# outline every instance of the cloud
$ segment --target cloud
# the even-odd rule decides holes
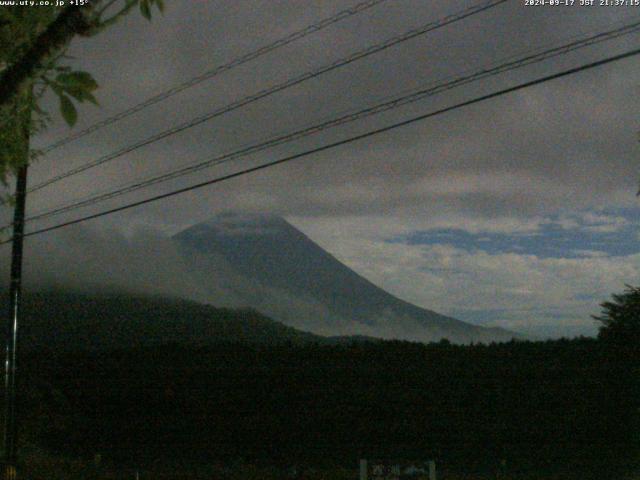
[[[535,218],[525,222],[514,219],[503,219],[488,221],[478,218],[444,227],[437,222],[426,228],[391,237],[390,241],[413,244],[438,244],[447,243],[466,250],[481,250],[489,253],[520,252],[535,255],[541,258],[572,258],[584,256],[622,256],[637,253],[640,249],[635,239],[634,233],[640,226],[640,222],[620,216],[605,215],[582,211],[574,213]]]
[[[360,221],[336,222],[331,229],[329,219],[318,229],[314,220],[299,220],[294,222],[344,263],[376,284],[405,300],[466,321],[511,329],[539,337],[554,336],[594,335],[597,326],[589,315],[598,313],[600,302],[624,288],[624,284],[640,282],[640,252],[617,256],[605,255],[600,252],[580,252],[572,258],[562,255],[546,258],[524,252],[488,252],[479,247],[474,249],[459,248],[451,244],[457,233],[453,232],[438,236],[437,243],[430,244],[389,242],[387,228],[376,229],[381,224],[371,217]],[[493,228],[493,224],[487,224],[487,230]],[[350,226],[360,226],[351,230]]]
[[[607,234],[625,235],[637,242],[637,224],[614,210],[625,208],[637,214],[639,100],[635,60],[627,60],[531,88],[297,161],[94,221],[91,228],[120,231],[122,236],[116,243],[98,242],[104,249],[103,271],[92,272],[90,278],[118,277],[121,267],[116,252],[122,250],[141,227],[173,233],[228,209],[284,215],[339,258],[398,295],[435,310],[450,311],[459,306],[472,313],[471,298],[487,309],[486,298],[519,312],[512,322],[525,321],[524,301],[566,309],[566,321],[589,310],[565,300],[589,292],[605,295],[637,277],[637,260],[628,244],[613,253]],[[28,203],[30,214],[203,160],[462,74],[482,69],[536,48],[559,45],[576,36],[604,30],[629,18],[627,9],[524,8],[519,1],[508,4],[402,45],[145,148],[102,167],[30,195]],[[240,0],[233,2],[191,2],[187,8],[177,4],[150,24],[134,14],[100,36],[74,41],[70,51],[75,67],[92,72],[100,84],[100,108],[80,106],[80,125],[87,126],[189,78],[346,7],[344,1],[292,2],[284,0]],[[194,117],[419,25],[469,6],[464,0],[401,0],[389,2],[199,86],[48,155],[30,169],[33,184]],[[638,33],[516,71],[371,118],[72,213],[28,225],[31,230],[182,187],[374,129],[512,85],[621,52],[637,43]],[[510,251],[454,246],[390,244],[387,240],[423,231],[445,235],[445,230],[458,230],[495,240],[499,234],[515,237]],[[67,253],[63,260],[75,268],[92,239],[71,233],[63,235]],[[542,252],[522,244],[549,238],[551,226],[570,233],[553,235],[570,240],[560,253]],[[45,145],[71,133],[56,114],[54,125],[32,140],[35,146]],[[53,96],[44,102],[52,113],[58,108]],[[47,271],[29,273],[51,277],[60,264]],[[554,273],[576,288],[559,284]],[[33,242],[47,249],[45,238]]]
[[[128,221],[188,226],[226,209],[262,209],[291,216],[432,215],[462,214],[466,216],[531,218],[560,208],[630,202],[638,173],[636,131],[637,95],[627,94],[635,88],[630,62],[622,62],[599,71],[587,72],[456,112],[414,126],[255,175],[125,214]],[[558,44],[563,38],[598,31],[625,19],[623,12],[598,9],[568,9],[561,16],[546,9],[535,11],[510,4],[402,45],[336,72],[174,137],[35,196],[30,203],[34,209],[46,208],[101,188],[127,182],[211,156],[352,110],[464,71],[482,68],[535,46]],[[167,87],[268,42],[292,30],[345,7],[338,1],[303,7],[286,2],[237,2],[221,8],[200,4],[187,9],[173,8],[149,25],[135,15],[95,39],[75,42],[71,48],[79,67],[93,72],[100,82],[102,109],[82,108],[81,117],[86,125]],[[467,6],[463,1],[422,2],[403,0],[393,4],[383,5],[179,95],[136,116],[56,152],[32,170],[34,182],[170,126],[403,31]],[[572,54],[374,118],[253,157],[239,166],[276,158],[462,100],[481,93],[596,58],[633,44],[631,37]],[[132,200],[232,170],[231,166],[192,176],[123,199]],[[67,133],[60,122],[34,142],[44,144]]]
[[[107,291],[117,291],[174,296],[203,301],[206,297],[205,291],[185,273],[185,263],[173,244],[154,230],[140,229],[126,236],[116,230],[76,226],[44,236],[25,239],[23,285],[26,291],[44,288],[69,288],[81,292]],[[0,282],[6,286],[9,278],[10,248],[3,248],[0,266]]]

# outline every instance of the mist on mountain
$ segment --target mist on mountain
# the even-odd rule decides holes
[[[100,230],[76,226],[41,236],[28,238],[25,246],[24,287],[26,292],[55,289],[81,293],[105,293],[112,292],[167,296],[227,308],[251,308],[287,325],[321,335],[363,335],[382,338],[430,342],[445,338],[458,343],[501,341],[509,341],[515,334],[503,330],[478,327],[416,306],[392,296],[344,265],[281,217],[239,213],[225,213],[212,217],[210,221],[195,225],[171,237],[149,229],[143,229],[127,234],[105,229]],[[7,280],[9,263],[8,258],[0,265],[0,277]]]

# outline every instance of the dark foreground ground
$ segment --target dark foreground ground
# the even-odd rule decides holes
[[[606,344],[590,338],[542,342],[515,342],[493,345],[455,346],[444,343],[425,345],[402,342],[357,343],[342,345],[299,344],[257,345],[230,342],[203,347],[169,345],[98,352],[69,352],[38,350],[25,355],[22,366],[22,444],[29,478],[134,478],[137,469],[141,478],[286,478],[294,464],[305,473],[300,478],[357,478],[358,458],[380,458],[410,463],[433,459],[438,463],[439,479],[612,479],[637,478],[640,464],[640,365],[638,352],[631,346]]]

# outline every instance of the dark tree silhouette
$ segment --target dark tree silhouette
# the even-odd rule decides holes
[[[601,303],[602,310],[601,315],[592,317],[601,323],[599,331],[599,338],[603,340],[612,341],[619,343],[636,344],[640,339],[640,287],[635,287],[627,285],[623,294],[612,294],[612,301],[608,301]]]

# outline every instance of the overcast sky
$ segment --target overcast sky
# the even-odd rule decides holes
[[[280,166],[87,223],[87,228],[116,229],[127,234],[149,226],[169,235],[227,209],[280,214],[347,265],[398,297],[462,320],[546,336],[595,334],[590,314],[599,313],[599,303],[628,284],[640,284],[640,209],[635,195],[640,177],[639,156],[640,68],[636,57],[540,85]],[[419,89],[514,58],[640,19],[640,7],[524,6],[524,0],[515,0],[389,49],[161,141],[112,162],[32,194],[28,211],[34,213],[218,155]],[[101,107],[81,106],[77,131],[183,81],[355,4],[356,0],[278,0],[190,1],[168,1],[165,14],[148,23],[137,12],[99,37],[74,41],[70,49],[74,66],[92,72],[102,88],[96,93]],[[450,0],[388,0],[379,5],[181,93],[161,103],[55,151],[32,167],[30,182],[34,184],[165,129],[404,32],[481,2]],[[456,89],[419,102],[81,210],[33,224],[30,228],[42,227],[316,147],[527,80],[640,47],[640,34],[634,34]],[[72,132],[60,121],[53,98],[44,100],[54,115],[54,125],[32,141],[42,147]]]

